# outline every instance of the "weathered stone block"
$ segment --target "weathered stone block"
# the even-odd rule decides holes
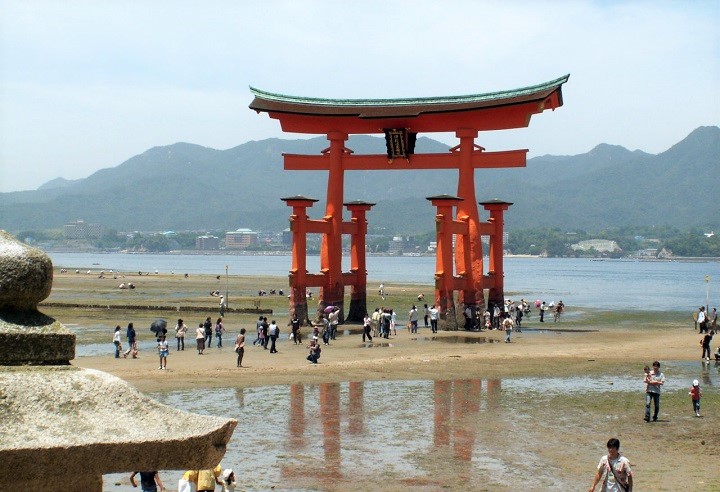
[[[52,263],[49,257],[43,252],[20,242],[4,230],[0,230],[0,311],[12,310],[19,311],[36,309],[39,302],[47,298],[51,291],[53,275]]]

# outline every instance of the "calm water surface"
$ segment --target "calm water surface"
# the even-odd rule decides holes
[[[163,404],[195,413],[234,418],[239,422],[222,463],[244,478],[241,485],[247,490],[291,489],[296,490],[338,489],[344,481],[352,483],[366,479],[376,482],[378,474],[441,487],[442,483],[433,484],[434,468],[450,467],[472,491],[481,486],[488,473],[512,473],[512,469],[493,452],[508,436],[490,434],[484,426],[488,419],[511,420],[525,418],[527,397],[542,399],[568,395],[610,395],[614,392],[643,392],[642,377],[617,376],[598,379],[579,376],[567,378],[519,378],[442,381],[375,381],[216,389],[198,398],[198,391],[178,391],[149,394]],[[701,379],[706,398],[717,393],[720,380],[720,364],[711,363],[666,361],[663,368],[667,378],[666,391],[685,390],[693,378]],[[167,470],[160,475],[173,486],[182,473]],[[127,475],[107,475],[105,479],[107,489],[114,483],[127,479]],[[131,490],[126,486],[112,486],[113,490]]]
[[[691,262],[571,259],[547,258],[505,258],[505,291],[516,297],[554,301],[562,299],[568,306],[583,306],[607,309],[656,310],[662,311],[693,310],[705,303],[706,290],[709,286],[711,307],[720,304],[720,261]],[[289,256],[182,255],[57,253],[50,252],[55,267],[132,272],[197,273],[224,275],[227,264],[230,275],[254,275],[287,276],[291,261]],[[434,284],[435,257],[372,257],[367,258],[368,277],[371,284],[383,282],[391,295],[394,283]],[[308,270],[319,271],[319,257],[311,255],[308,259]],[[344,257],[343,269],[348,269],[349,258]],[[710,284],[705,283],[705,275],[710,275]]]

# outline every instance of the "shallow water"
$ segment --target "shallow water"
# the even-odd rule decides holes
[[[554,258],[505,258],[505,290],[519,297],[557,302],[562,298],[568,306],[590,306],[600,309],[653,310],[661,311],[678,310],[692,312],[702,303],[706,295],[705,276],[717,270],[718,262],[678,262],[619,260],[595,261],[588,259]],[[77,267],[95,272],[112,269],[118,272],[159,271],[164,274],[170,271],[224,275],[227,264],[231,275],[263,275],[286,277],[291,265],[290,256],[194,255],[67,253],[49,252],[54,265],[73,269]],[[366,259],[370,284],[383,282],[391,296],[394,288],[392,282],[434,284],[435,260],[433,256],[420,257],[370,256]],[[319,270],[319,256],[308,256],[308,269],[315,272]],[[718,301],[718,289],[712,286],[710,304],[715,306]],[[349,256],[343,256],[343,271],[349,270]]]
[[[389,480],[436,489],[461,485],[468,490],[480,490],[489,475],[512,475],[511,465],[492,452],[508,437],[487,431],[486,419],[523,418],[527,398],[540,399],[563,395],[593,395],[626,392],[643,394],[642,374],[637,377],[623,376],[552,378],[518,378],[439,381],[378,381],[291,385],[243,388],[201,389],[149,394],[166,405],[200,414],[208,414],[238,419],[239,423],[221,465],[234,468],[244,490],[305,490],[357,488],[365,478],[376,484],[378,476],[387,476]],[[663,370],[667,376],[666,391],[686,389],[694,378],[702,379],[706,394],[716,392],[720,379],[720,363],[663,361]],[[105,489],[123,491],[132,489],[127,483],[127,474],[105,475]],[[161,476],[172,489],[183,472],[163,471]],[[434,481],[440,469],[458,478],[456,484]],[[531,464],[536,458],[529,454],[524,459]],[[127,485],[114,486],[117,481]]]

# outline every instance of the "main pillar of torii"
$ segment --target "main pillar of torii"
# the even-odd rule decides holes
[[[465,306],[475,307],[484,303],[483,294],[484,282],[482,245],[479,238],[483,234],[475,197],[474,169],[482,168],[525,167],[528,149],[494,152],[488,152],[474,142],[480,132],[527,127],[532,115],[563,106],[562,85],[569,79],[568,75],[548,82],[518,89],[475,95],[406,99],[369,99],[361,100],[308,98],[272,93],[251,88],[254,95],[250,108],[280,121],[283,131],[308,134],[325,134],[331,145],[319,155],[284,155],[284,169],[289,170],[328,170],[326,209],[322,229],[321,255],[321,273],[318,277],[308,276],[309,281],[320,280],[319,313],[328,305],[343,306],[344,285],[352,285],[357,290],[367,284],[358,281],[358,276],[366,276],[366,271],[342,272],[342,235],[348,226],[342,223],[344,171],[379,170],[452,169],[458,171],[457,195],[462,201],[458,203],[456,220],[467,222],[469,242],[455,249],[455,268],[465,277],[457,300]],[[451,132],[461,141],[447,154],[415,154],[414,147],[418,133]],[[356,155],[344,145],[351,134],[385,134],[387,155]],[[494,267],[491,294],[492,300],[503,300],[502,283],[498,281],[502,267],[502,256],[492,255]],[[352,320],[359,320],[353,312]]]

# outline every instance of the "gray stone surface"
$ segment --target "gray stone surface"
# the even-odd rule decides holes
[[[0,311],[0,365],[35,364],[54,364],[58,365],[67,364],[74,358],[76,337],[63,325],[53,318],[36,311]]]
[[[167,407],[144,396],[120,379],[99,371],[75,368],[68,364],[75,354],[75,335],[56,320],[37,311],[37,304],[49,296],[52,285],[52,262],[43,252],[20,243],[4,231],[0,231],[0,491],[10,490],[97,491],[102,490],[102,474],[143,470],[211,468],[220,462],[237,421],[192,414]]]
[[[51,291],[53,275],[52,263],[49,257],[43,252],[18,241],[11,235],[4,230],[0,230],[0,311],[15,310],[20,311],[36,309],[39,302],[47,298]]]
[[[41,490],[80,490],[79,483],[87,483],[90,490],[100,490],[93,485],[102,474],[143,469],[193,469],[214,467],[220,461],[237,422],[210,416],[199,416],[167,407],[144,396],[120,379],[103,372],[66,366],[0,367],[0,484],[0,490],[38,490],[37,480],[44,480],[48,487]]]

